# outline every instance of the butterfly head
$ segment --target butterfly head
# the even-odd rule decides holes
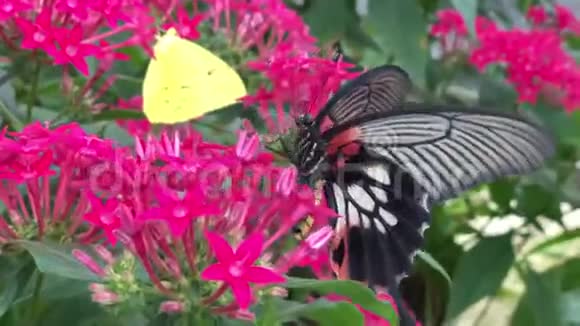
[[[324,145],[323,144],[319,133],[311,116],[307,114],[297,116],[296,123],[298,132],[295,141],[295,152],[294,163],[297,167],[302,177],[310,177],[318,171],[325,157]]]

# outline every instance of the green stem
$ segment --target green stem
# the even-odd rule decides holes
[[[0,102],[0,115],[3,116],[7,123],[9,124],[12,129],[17,131],[21,130],[24,126],[23,122],[18,119],[18,117],[11,112],[11,111],[1,99]]]
[[[29,99],[27,104],[26,119],[27,123],[32,121],[32,112],[37,95],[41,67],[41,63],[40,60],[36,60],[31,83],[31,90],[29,95]]]
[[[39,324],[41,320],[40,316],[42,308],[41,305],[40,298],[40,294],[44,281],[44,276],[42,272],[38,271],[38,275],[37,275],[33,294],[32,303],[32,311],[31,318]]]

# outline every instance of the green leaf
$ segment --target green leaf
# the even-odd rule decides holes
[[[545,105],[537,105],[533,106],[529,105],[522,105],[522,107],[539,117],[544,121],[548,129],[557,137],[560,142],[575,146],[580,146],[580,111],[566,112],[560,108],[556,108]]]
[[[580,325],[580,288],[575,290],[566,292],[561,296],[562,310],[562,318],[567,324],[572,325]]]
[[[0,70],[0,100],[7,108],[9,110],[15,113],[18,109],[17,103],[15,95],[15,90],[12,83],[11,84],[11,79],[15,77],[12,71]]]
[[[92,118],[93,121],[100,121],[121,120],[147,119],[142,111],[129,110],[124,110],[117,109],[113,110],[109,110],[93,115]]]
[[[96,275],[89,271],[84,265],[79,262],[72,256],[71,252],[73,248],[67,246],[22,240],[14,241],[14,243],[21,246],[28,251],[33,258],[38,269],[43,273],[57,275],[65,278],[89,281],[98,281],[99,279]]]
[[[491,199],[498,205],[502,212],[508,212],[511,210],[510,203],[515,196],[515,187],[516,183],[514,180],[506,179],[502,179],[488,185],[490,193]]]
[[[454,274],[453,284],[450,295],[450,300],[447,311],[447,320],[453,320],[467,308],[481,299],[486,296],[493,295],[497,292],[514,261],[514,253],[511,241],[511,235],[508,234],[500,236],[492,237],[482,239],[471,249],[462,256],[459,261]]]
[[[105,325],[109,326],[114,325],[126,325],[128,324],[116,323],[110,323],[96,322],[108,319],[107,313],[100,305],[96,304],[90,300],[90,296],[88,292],[83,295],[61,300],[56,300],[46,301],[47,305],[43,311],[41,321],[40,319],[38,325],[42,326],[65,325],[94,326],[99,325]],[[143,323],[139,325],[147,325]]]
[[[301,317],[318,322],[317,325],[325,326],[344,325],[364,325],[364,320],[362,314],[353,304],[346,302],[332,302],[325,299],[319,299],[315,301],[305,304],[292,301],[283,301],[279,303],[278,312],[278,322],[288,322],[297,320]]]
[[[55,78],[49,78],[46,76],[39,81],[41,82],[37,91],[37,96],[40,103],[39,104],[55,111],[58,110],[62,110],[67,105],[69,100],[68,96],[63,96],[61,87],[62,81],[61,75]]]
[[[23,257],[0,256],[0,318],[10,309],[12,305],[16,303],[23,289],[29,281],[35,270],[34,265],[30,263],[31,262]]]
[[[576,229],[574,230],[568,230],[556,236],[543,241],[527,251],[523,256],[525,258],[533,254],[540,253],[551,249],[557,246],[566,245],[568,242],[580,239],[580,229]]]
[[[347,280],[326,280],[324,281],[312,279],[289,278],[284,287],[294,289],[307,289],[319,293],[323,295],[328,294],[335,294],[347,297],[351,299],[352,303],[359,304],[362,308],[371,312],[387,320],[392,324],[398,324],[398,318],[395,311],[392,306],[388,303],[378,300],[373,292],[367,287],[359,282]]]
[[[561,287],[562,291],[568,291],[580,288],[580,278],[577,276],[580,275],[580,257],[576,257],[567,260],[563,263],[552,268],[551,270],[556,271],[561,274]]]
[[[125,146],[132,146],[134,142],[134,137],[130,135],[127,131],[119,126],[115,123],[107,123],[104,130],[102,134],[103,137],[108,138],[115,140],[119,144]]]
[[[516,102],[518,96],[514,88],[506,82],[503,76],[499,76],[490,72],[486,72],[486,74],[480,76],[479,89],[479,104],[484,107],[490,107],[500,109],[507,109],[506,106],[511,105]],[[470,0],[466,0],[468,3]]]
[[[0,291],[0,317],[4,315],[8,311],[16,297],[17,297],[20,285],[16,282],[5,282],[4,285]]]
[[[8,125],[14,130],[21,130],[24,126],[24,125],[23,121],[16,116],[8,107],[6,103],[2,100],[0,98],[0,117],[1,115],[2,119],[0,122],[4,125]]]
[[[527,291],[523,298],[530,309],[535,321],[535,325],[545,325],[556,326],[563,325],[561,317],[561,311],[559,281],[558,273],[545,273],[539,274],[530,268],[520,271],[524,273],[523,277],[525,282]]]
[[[351,1],[345,0],[317,0],[311,2],[303,16],[305,21],[311,29],[312,34],[318,38],[323,43],[333,40],[342,39],[347,33],[351,27],[357,24],[358,18],[355,11],[350,5]]]
[[[517,197],[517,205],[516,210],[523,216],[527,217],[530,221],[534,222],[537,217],[541,215],[557,221],[559,221],[562,215],[560,205],[560,201],[556,193],[536,184],[530,184],[522,187]]]
[[[368,13],[368,24],[371,29],[370,34],[376,38],[379,44],[386,54],[394,57],[394,63],[399,65],[409,73],[415,84],[421,87],[425,85],[426,66],[428,61],[427,26],[423,16],[422,9],[416,1],[402,0],[369,0]]]
[[[44,274],[44,279],[43,286],[40,293],[41,297],[45,300],[61,300],[88,294],[87,290],[91,281],[73,279],[49,274]],[[15,304],[31,299],[34,294],[35,281],[31,281],[23,291],[22,295],[15,302]]]
[[[463,17],[466,24],[471,34],[471,35],[475,35],[474,24],[475,19],[477,15],[477,8],[478,0],[451,0],[451,2],[455,8],[460,12]]]
[[[58,116],[58,112],[42,107],[34,106],[32,112],[32,116],[33,120],[42,121],[42,122],[46,121],[50,121],[54,119]],[[24,110],[24,107],[22,107],[22,110]]]
[[[418,251],[417,256],[424,262],[433,269],[437,271],[447,282],[450,287],[452,283],[452,282],[450,277],[443,266],[431,255],[428,253],[424,251]]]

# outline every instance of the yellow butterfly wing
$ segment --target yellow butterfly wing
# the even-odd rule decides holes
[[[173,124],[187,121],[201,116],[206,113],[233,103],[241,97],[247,94],[243,81],[237,73],[225,62],[209,51],[193,42],[180,38],[174,29],[170,29],[166,34],[160,37],[154,48],[155,57],[149,63],[143,84],[143,111],[149,121],[153,123]]]

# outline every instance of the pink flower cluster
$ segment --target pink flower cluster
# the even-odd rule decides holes
[[[306,252],[310,255],[327,250],[325,244],[333,231],[325,228],[323,241],[305,241],[275,261],[271,253],[276,243],[290,236],[295,225],[309,214],[323,226],[334,212],[324,206],[316,205],[313,192],[307,187],[296,184],[296,171],[292,168],[275,167],[271,154],[262,152],[258,136],[241,130],[237,145],[227,146],[204,142],[198,134],[188,129],[158,137],[137,138],[134,150],[117,146],[111,141],[88,134],[73,123],[50,129],[37,122],[19,132],[4,132],[0,133],[1,170],[0,200],[6,207],[7,216],[0,218],[0,244],[21,238],[34,239],[67,239],[86,244],[105,244],[97,251],[102,260],[110,266],[115,261],[105,248],[119,242],[139,260],[157,290],[172,299],[177,298],[183,289],[168,286],[168,281],[174,285],[198,278],[201,270],[201,279],[224,282],[204,303],[219,312],[230,313],[247,308],[254,298],[249,284],[267,284],[284,281],[281,275],[293,266],[302,264]],[[109,272],[85,253],[75,252],[76,256],[94,272],[106,280]],[[226,307],[211,306],[230,287],[236,300]],[[107,293],[107,298],[123,298],[123,293]],[[253,266],[257,260],[270,267]],[[239,244],[234,251],[228,243]],[[212,265],[213,257],[218,261]]]
[[[232,47],[238,51],[256,50],[257,59],[245,62],[250,70],[260,73],[267,80],[269,85],[261,85],[256,89],[250,89],[253,93],[242,100],[246,106],[257,105],[259,113],[264,120],[268,130],[275,133],[285,131],[293,122],[284,111],[286,106],[290,108],[290,118],[302,113],[315,114],[327,100],[330,93],[336,91],[343,81],[357,76],[347,70],[353,66],[345,63],[335,63],[330,59],[320,55],[320,50],[316,45],[316,40],[310,33],[308,27],[297,13],[289,8],[280,0],[260,0],[246,1],[242,0],[226,1],[215,0],[207,2],[214,6],[206,14],[214,29],[222,32],[232,40]]]
[[[290,116],[295,118],[299,115],[305,113],[316,115],[326,102],[331,94],[339,89],[343,81],[356,77],[360,73],[347,71],[354,65],[342,62],[334,62],[330,59],[303,55],[296,55],[289,50],[278,48],[276,54],[264,60],[253,61],[248,64],[251,69],[261,72],[272,83],[270,88],[263,86],[259,88],[255,94],[245,97],[243,102],[247,105],[256,105],[268,128],[272,132],[286,131],[292,125],[284,110],[287,105],[290,109]],[[270,106],[275,107],[275,115],[271,111]]]
[[[489,19],[482,17],[477,17],[475,23],[477,42],[470,50],[470,62],[480,70],[486,69],[489,65],[498,64],[505,66],[508,81],[513,84],[519,95],[519,101],[523,102],[534,103],[541,97],[553,103],[558,103],[562,105],[568,110],[574,110],[580,108],[580,67],[572,56],[566,51],[563,34],[580,32],[580,22],[567,8],[560,6],[555,6],[555,14],[551,17],[544,7],[535,6],[529,9],[527,16],[533,26],[527,29],[521,28],[502,29]],[[431,33],[445,43],[449,34],[453,34],[459,37],[467,38],[465,25],[461,16],[458,12],[448,9],[438,13],[439,21],[431,27]]]
[[[11,62],[13,58],[21,56],[23,51],[28,52],[32,62],[41,70],[47,65],[56,65],[63,66],[63,73],[61,89],[72,105],[95,112],[102,110],[108,106],[103,98],[119,76],[109,73],[116,62],[129,60],[129,56],[120,51],[130,47],[141,47],[150,53],[156,30],[154,26],[155,20],[152,15],[154,8],[148,1],[134,0],[96,0],[92,1],[60,0],[3,0],[0,9],[0,20],[2,24],[0,35],[5,46],[11,51],[7,53],[7,61]],[[76,85],[74,70],[70,70],[71,66],[85,76],[84,85]],[[95,66],[89,69],[88,58],[94,58]]]
[[[189,17],[182,7],[178,12],[175,23],[170,15],[178,1],[114,0],[78,1],[74,0],[3,0],[0,9],[0,20],[3,24],[0,35],[5,43],[12,49],[39,50],[49,55],[55,65],[71,64],[85,75],[90,75],[86,59],[92,55],[100,61],[97,70],[108,70],[114,61],[128,59],[128,57],[116,53],[118,49],[134,46],[142,46],[149,54],[153,54],[151,47],[156,34],[155,17],[162,15],[167,22],[165,28],[176,26],[183,37],[194,39],[198,38],[197,27],[203,16]],[[112,44],[108,43],[113,39],[118,40]]]
[[[551,14],[544,6],[538,5],[533,6],[528,9],[526,17],[535,27],[540,28],[553,29],[561,33],[571,33],[580,36],[580,19],[576,18],[573,12],[564,6],[556,4],[553,8],[553,12]]]

